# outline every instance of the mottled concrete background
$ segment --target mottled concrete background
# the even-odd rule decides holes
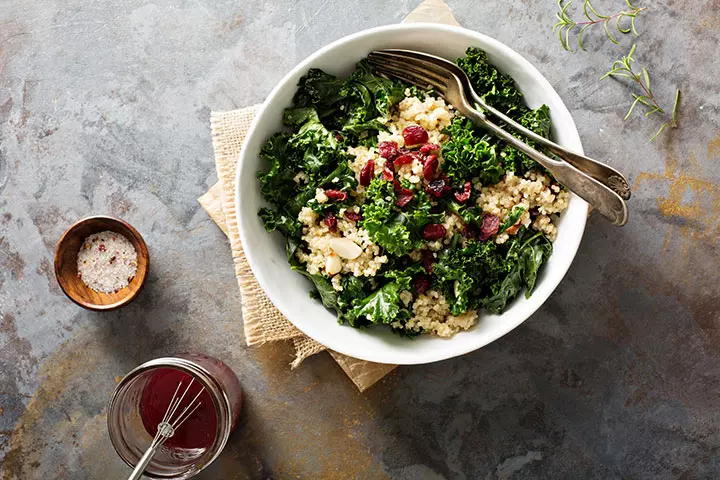
[[[603,478],[659,479],[720,477],[720,307],[717,300],[720,289],[720,88],[720,1],[637,0],[651,9],[639,18],[638,60],[654,73],[655,93],[667,106],[677,85],[682,89],[681,128],[651,144],[647,141],[658,125],[637,115],[623,122],[631,91],[619,82],[597,80],[611,62],[629,49],[631,38],[614,47],[597,32],[586,35],[587,53],[566,54],[551,32],[555,1],[449,1],[459,23],[497,38],[521,52],[547,76],[573,112],[588,154],[610,161],[628,174],[633,187],[630,224],[619,230],[592,216],[573,268],[547,304],[524,325],[488,347],[464,357],[427,366],[401,368],[366,393],[361,395],[327,355],[312,357],[297,372],[290,372],[291,351],[282,345],[245,349],[240,326],[240,304],[226,239],[195,201],[215,180],[208,120],[210,109],[229,109],[261,101],[283,74],[305,56],[334,39],[368,27],[400,21],[419,2],[260,1],[162,0],[148,3],[135,0],[0,0],[0,452],[2,479],[124,479],[129,472],[112,450],[105,428],[105,404],[119,377],[144,360],[180,351],[201,351],[224,359],[239,375],[248,395],[240,427],[219,460],[200,479],[322,478],[326,479]],[[89,214],[117,214],[138,227],[150,245],[153,263],[148,285],[135,303],[117,312],[98,314],[79,309],[58,290],[52,271],[52,252],[61,233],[72,221]],[[623,7],[621,0],[595,0],[599,10]]]

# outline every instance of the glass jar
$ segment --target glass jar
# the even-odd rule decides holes
[[[187,479],[197,474],[217,458],[227,443],[230,433],[235,429],[242,403],[242,396],[240,384],[234,372],[221,361],[209,356],[197,354],[180,354],[173,357],[158,358],[147,362],[137,367],[126,375],[119,383],[109,403],[107,420],[110,439],[115,449],[122,459],[131,467],[135,466],[152,441],[153,437],[144,426],[141,414],[141,402],[145,387],[155,374],[162,370],[171,369],[178,370],[191,376],[205,388],[212,400],[217,420],[217,427],[214,441],[206,448],[186,448],[164,445],[160,448],[146,468],[145,475],[153,479]]]

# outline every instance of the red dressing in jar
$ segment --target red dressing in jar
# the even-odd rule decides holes
[[[178,398],[186,389],[192,378],[189,374],[179,370],[168,368],[162,368],[155,371],[143,390],[140,405],[140,414],[144,425],[150,435],[154,436],[157,432],[158,426],[162,421],[178,386],[182,382],[181,386],[178,392]],[[196,448],[207,448],[211,446],[217,434],[217,414],[211,396],[205,390],[198,399],[201,403],[185,422],[176,429],[174,435],[166,440],[165,445],[170,447],[191,449]],[[176,417],[188,405],[201,389],[202,385],[198,381],[194,381],[184,398]]]

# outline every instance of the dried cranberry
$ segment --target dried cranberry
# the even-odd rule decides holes
[[[397,199],[395,205],[402,208],[406,205],[413,199],[414,195],[413,191],[409,189],[405,188],[401,188]]]
[[[384,180],[389,181],[393,181],[395,177],[393,172],[386,166],[383,168],[383,172],[382,175]]]
[[[443,213],[444,211],[444,207],[441,205],[435,205],[430,208],[430,213],[435,214]]]
[[[346,218],[351,221],[356,222],[362,219],[362,215],[359,213],[354,212],[350,211],[346,211],[344,214],[345,218]]]
[[[477,226],[474,224],[469,223],[465,225],[463,234],[467,238],[476,238],[479,234]]]
[[[423,168],[423,172],[424,178],[428,181],[432,180],[435,175],[437,169],[439,164],[439,162],[436,155],[430,155],[426,160]]]
[[[427,224],[423,229],[422,235],[423,239],[428,240],[436,240],[444,237],[446,233],[446,229],[443,225],[439,224]]]
[[[344,138],[341,134],[337,133],[335,133],[334,137],[338,142],[342,142],[344,139]]]
[[[383,178],[387,181],[391,181],[393,182],[394,190],[399,193],[402,189],[400,182],[396,178],[394,173],[390,169],[385,166],[383,170]]]
[[[479,240],[484,241],[488,239],[492,236],[498,233],[500,222],[499,218],[497,216],[490,214],[483,215],[482,224],[480,231]]]
[[[386,142],[380,142],[378,145],[378,149],[380,156],[392,162],[397,158],[399,154],[398,147],[397,143],[393,141],[388,141]]]
[[[439,178],[428,183],[427,190],[428,192],[437,198],[439,198],[444,194],[450,189],[449,184],[447,178],[444,175]]]
[[[416,290],[418,294],[422,294],[426,292],[429,288],[431,283],[429,277],[425,275],[419,275],[414,279],[413,283]]]
[[[425,270],[428,274],[432,273],[433,269],[433,265],[435,262],[435,258],[432,251],[428,250],[422,250],[422,260],[423,266]]]
[[[424,145],[420,148],[420,152],[423,154],[428,154],[434,151],[438,151],[440,150],[440,146],[436,144],[431,144],[429,143]]]
[[[100,244],[98,248],[99,251],[102,252],[106,251],[106,248],[104,244]]]
[[[329,189],[324,192],[326,196],[330,199],[342,202],[348,199],[348,194],[349,193],[338,190]]]
[[[403,165],[410,164],[413,162],[414,158],[413,156],[409,154],[398,156],[393,163],[393,164],[395,168],[398,168]]]
[[[427,142],[429,137],[425,129],[416,125],[412,125],[407,127],[402,131],[402,135],[406,145],[409,146],[422,144]]]
[[[360,177],[359,181],[362,186],[369,186],[374,175],[374,162],[371,158],[366,164],[361,171]]]
[[[332,212],[328,212],[323,220],[323,221],[327,227],[328,227],[331,232],[336,232],[337,230],[337,219],[333,213]]]
[[[465,181],[462,192],[455,192],[454,195],[455,199],[460,203],[464,203],[470,199],[471,193],[472,185],[470,181]]]

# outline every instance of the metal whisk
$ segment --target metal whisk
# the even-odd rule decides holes
[[[172,437],[177,429],[200,407],[202,402],[198,401],[199,396],[204,392],[205,388],[203,386],[192,400],[182,411],[176,418],[175,415],[185,397],[194,381],[194,377],[189,383],[180,397],[176,398],[182,386],[182,382],[179,383],[170,402],[163,419],[158,426],[157,432],[150,445],[139,461],[128,480],[136,480],[140,479],[149,463],[156,452],[168,438]]]

